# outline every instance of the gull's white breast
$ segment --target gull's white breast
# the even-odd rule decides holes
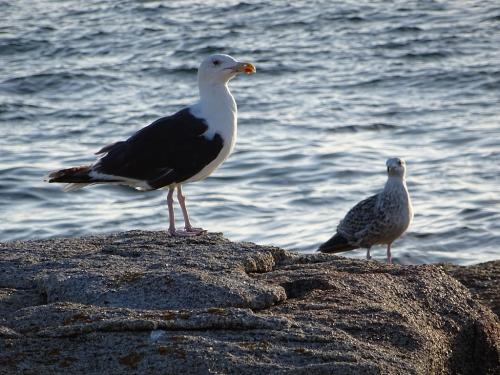
[[[217,157],[204,167],[200,172],[183,182],[184,183],[202,180],[214,172],[229,156],[233,150],[236,142],[237,134],[237,113],[235,101],[228,90],[224,98],[219,98],[219,105],[216,107],[203,106],[200,102],[190,107],[190,111],[194,116],[205,119],[208,126],[206,133],[202,135],[208,139],[213,139],[217,134],[223,139],[223,146]]]

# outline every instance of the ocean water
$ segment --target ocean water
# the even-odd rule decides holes
[[[196,68],[206,55],[220,51],[256,65],[258,74],[238,77],[229,84],[239,106],[238,142],[234,153],[217,172],[204,181],[184,187],[193,221],[211,231],[222,231],[229,239],[250,241],[309,252],[331,236],[340,218],[358,201],[380,190],[385,182],[385,160],[396,155],[408,160],[408,184],[415,210],[415,219],[407,234],[393,245],[394,261],[409,264],[445,261],[466,264],[500,258],[500,3],[496,1],[293,1],[48,1],[0,0],[0,241],[105,233],[135,229],[159,230],[167,228],[166,194],[162,191],[142,193],[123,187],[94,187],[71,193],[62,193],[60,185],[43,183],[43,176],[50,170],[93,162],[93,154],[104,145],[122,139],[161,116],[168,115],[197,99]],[[385,249],[377,246],[372,253],[380,261],[385,259]],[[364,258],[361,249],[344,255]]]

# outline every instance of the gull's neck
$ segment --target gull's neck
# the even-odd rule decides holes
[[[199,82],[199,89],[200,101],[204,107],[208,108],[208,106],[224,107],[228,107],[232,110],[236,111],[236,103],[233,97],[228,88],[227,83],[215,83]]]
[[[199,82],[199,89],[200,99],[198,103],[192,107],[193,114],[198,117],[206,119],[209,128],[206,134],[209,137],[213,137],[215,133],[219,133],[223,138],[234,137],[236,133],[237,119],[237,108],[236,103],[228,88],[227,83],[220,83],[216,84],[203,82]]]
[[[410,195],[407,188],[405,176],[389,176],[383,192],[379,195],[378,208],[381,209],[392,211],[397,219],[398,225],[402,225],[404,228],[403,232],[411,223],[413,216],[413,207],[411,201]]]
[[[385,191],[390,191],[394,189],[404,187],[402,188],[406,189],[406,181],[405,177],[397,176],[389,176],[385,185]]]
[[[379,196],[378,203],[378,208],[390,209],[396,207],[405,207],[411,204],[410,197],[406,185],[406,181],[404,177],[396,176],[389,176],[385,185],[384,189]]]

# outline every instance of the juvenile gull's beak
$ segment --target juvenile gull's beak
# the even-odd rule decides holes
[[[242,62],[238,62],[233,68],[234,71],[240,73],[252,74],[256,72],[256,69],[254,65],[250,63]]]

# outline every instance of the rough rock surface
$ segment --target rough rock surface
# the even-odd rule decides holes
[[[474,297],[487,306],[489,306],[496,315],[500,317],[500,260],[497,260],[470,266],[462,266],[450,264],[440,264],[443,268],[445,272],[449,274],[458,280],[470,290]]]
[[[436,266],[391,266],[372,261],[354,260],[325,254],[299,255],[277,248],[260,246],[249,243],[232,243],[216,233],[188,239],[168,238],[165,233],[135,231],[107,236],[4,243],[0,245],[0,374],[230,374],[478,374],[499,373],[499,319],[487,308],[475,301],[465,287]]]

